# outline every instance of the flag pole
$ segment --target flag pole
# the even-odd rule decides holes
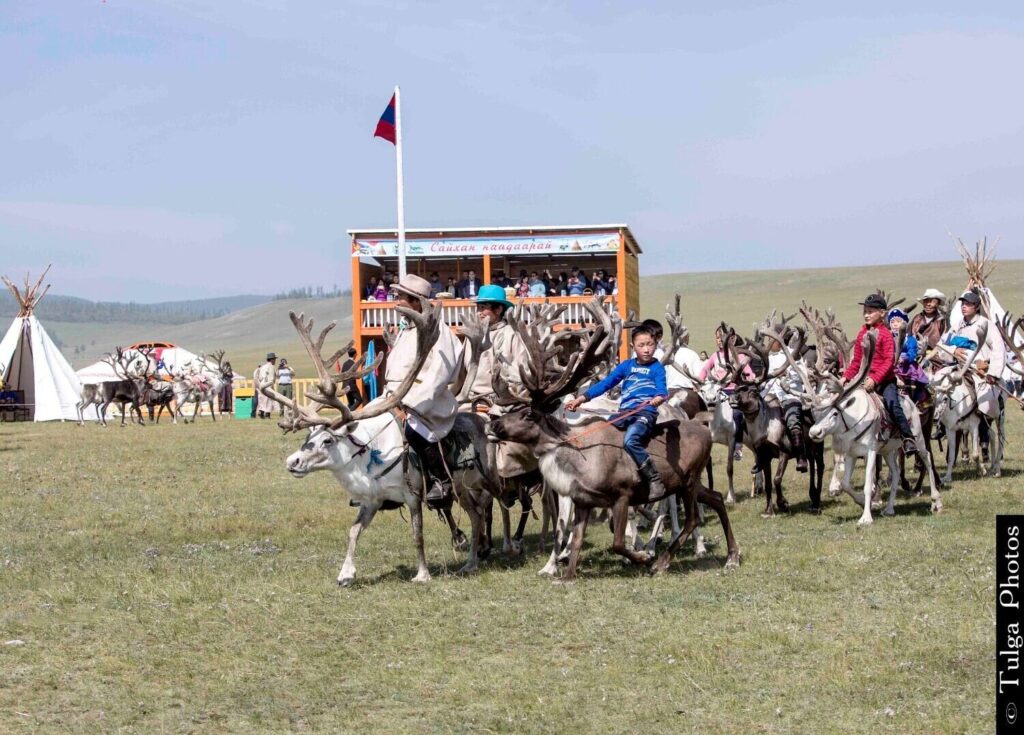
[[[404,209],[404,191],[402,153],[402,134],[400,96],[400,91],[397,85],[394,90],[395,106],[397,189],[398,235],[398,257],[399,277],[404,277],[406,273],[406,255]]]

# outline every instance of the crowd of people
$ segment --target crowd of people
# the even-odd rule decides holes
[[[590,276],[582,269],[574,269],[553,274],[550,270],[536,271],[520,270],[518,276],[512,278],[502,270],[495,270],[489,284],[485,284],[473,269],[466,271],[465,276],[458,280],[453,276],[442,277],[438,271],[431,272],[427,280],[429,286],[430,298],[448,298],[475,299],[483,285],[496,285],[505,290],[506,295],[516,298],[535,298],[596,295],[614,295],[618,293],[617,277],[602,269],[593,270]],[[362,291],[363,301],[397,301],[399,293],[397,275],[386,269],[381,276],[370,276]]]

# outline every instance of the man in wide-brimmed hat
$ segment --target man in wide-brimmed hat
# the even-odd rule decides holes
[[[939,344],[941,337],[949,328],[949,320],[944,311],[946,297],[941,291],[929,287],[917,301],[922,305],[923,311],[915,315],[908,325],[908,333],[916,338],[925,349],[932,349]],[[922,349],[922,353],[926,350]]]
[[[445,467],[440,443],[453,429],[458,405],[448,386],[457,378],[461,357],[461,345],[450,328],[442,323],[438,339],[428,354],[413,385],[402,401],[401,408],[406,417],[405,436],[420,458],[422,466],[429,479],[426,500],[429,507],[438,508],[450,503],[453,495],[452,481]],[[395,391],[412,369],[417,353],[416,326],[411,324],[404,324],[388,357],[385,374],[385,390]],[[419,312],[423,311],[423,302],[429,301],[431,285],[428,281],[412,273],[401,277],[395,288],[399,305]]]
[[[277,356],[273,351],[266,354],[266,361],[255,370],[254,377],[254,385],[270,385],[275,382],[276,374],[275,361]],[[256,414],[259,418],[267,419],[270,418],[274,404],[273,400],[257,390],[254,399]]]

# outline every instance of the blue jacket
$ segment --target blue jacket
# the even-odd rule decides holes
[[[628,411],[658,396],[668,397],[665,368],[657,359],[646,365],[640,365],[635,357],[621,363],[605,378],[587,390],[583,395],[588,401],[603,394],[620,383],[623,383],[619,407],[622,412]],[[650,411],[657,411],[652,406]]]

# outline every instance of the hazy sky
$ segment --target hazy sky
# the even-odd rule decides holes
[[[147,301],[280,290],[304,284],[348,285],[347,228],[394,226],[394,150],[371,134],[396,82],[402,86],[408,227],[628,222],[643,246],[643,273],[933,260],[955,258],[948,235],[1001,237],[1001,257],[1024,257],[1024,11],[1019,3],[848,3],[706,3],[656,2],[501,3],[173,0],[79,0],[41,3],[0,2],[0,271],[14,276],[52,261],[54,290],[96,299]]]

